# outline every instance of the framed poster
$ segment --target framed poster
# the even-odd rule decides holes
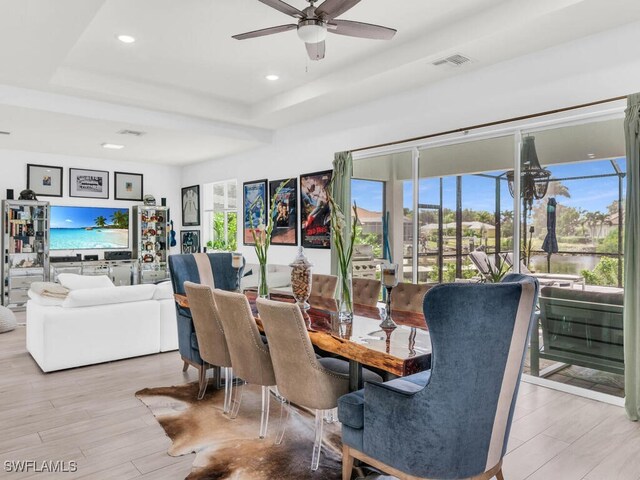
[[[200,252],[200,230],[184,230],[180,232],[181,242],[181,254],[191,254]]]
[[[63,197],[63,167],[29,164],[27,166],[27,188],[33,191],[38,196]]]
[[[139,201],[143,201],[143,174],[123,172],[114,172],[114,182],[115,186],[114,193],[114,198],[118,200]]]
[[[332,170],[328,170],[304,175],[300,175],[301,245],[306,248],[316,248],[329,249],[331,244],[331,219],[330,210],[327,193],[332,177]]]
[[[196,185],[182,188],[182,224],[185,226],[200,226],[200,202],[199,185]]]
[[[297,177],[287,180],[269,181],[269,204],[274,204],[274,211],[271,212],[274,224],[271,240],[271,245],[281,245],[296,246],[298,243],[298,209],[297,205],[298,201]],[[278,193],[274,203],[273,200],[280,185],[287,181]]]
[[[255,245],[251,229],[252,227],[256,227],[261,224],[266,224],[266,215],[268,214],[269,206],[267,202],[267,179],[248,182],[243,183],[243,245]],[[264,217],[261,217],[261,210],[262,210]]]
[[[104,171],[70,168],[69,171],[69,197],[109,199],[109,172]]]

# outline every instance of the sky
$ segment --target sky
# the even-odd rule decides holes
[[[95,219],[102,214],[107,220],[107,224],[111,224],[111,217],[114,212],[121,211],[128,213],[128,209],[124,208],[81,207],[55,206],[51,206],[51,228],[81,228],[95,225]]]
[[[609,204],[618,199],[618,177],[605,177],[605,178],[562,181],[568,188],[572,198],[555,197],[559,204],[594,212],[597,211],[606,212]],[[495,208],[495,180],[474,175],[463,175],[462,180],[462,197],[463,209],[485,210],[493,212]],[[562,178],[614,173],[609,160],[599,160],[551,166],[546,166],[552,173],[552,178]],[[352,199],[356,201],[360,207],[373,211],[381,211],[383,200],[383,184],[379,182],[354,179],[352,183]],[[420,180],[419,203],[439,204],[439,178],[426,178]],[[456,177],[443,177],[443,206],[454,210],[456,205]],[[507,182],[501,181],[501,210],[513,210],[513,200],[509,192]],[[411,181],[406,181],[404,186],[403,201],[405,208],[412,208],[413,198]],[[624,158],[617,160],[622,171],[626,171],[626,162]],[[503,172],[488,172],[488,174],[495,175]],[[625,180],[623,194],[626,189]]]

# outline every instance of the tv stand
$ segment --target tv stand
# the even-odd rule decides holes
[[[50,275],[51,281],[56,282],[60,273],[71,273],[90,276],[103,275],[107,275],[113,282],[117,286],[139,284],[139,277],[136,259],[128,260],[107,260],[89,261],[79,260],[67,262],[61,262],[55,261],[50,263]]]

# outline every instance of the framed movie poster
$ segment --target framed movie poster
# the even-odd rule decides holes
[[[114,172],[115,193],[114,198],[118,200],[139,201],[143,201],[143,174],[123,172]]]
[[[200,252],[200,230],[184,230],[180,232],[181,240],[181,254],[191,254]]]
[[[109,199],[109,172],[104,171],[70,168],[69,171],[69,197]]]
[[[27,164],[27,188],[33,191],[38,196],[63,197],[63,168],[54,166]]]
[[[200,204],[199,185],[196,185],[182,188],[182,224],[185,226],[200,226]]]
[[[266,215],[268,215],[269,205],[267,201],[267,179],[248,182],[243,183],[243,245],[255,245],[251,229],[256,227],[261,224],[266,224]],[[261,216],[261,209],[264,216]]]
[[[274,226],[271,239],[271,245],[281,245],[296,246],[298,243],[298,206],[297,208],[298,199],[297,178],[293,178],[288,180],[269,181],[270,204],[272,203],[277,190],[283,182],[287,181],[279,191],[275,200],[274,209],[271,213],[273,218]]]
[[[332,170],[300,175],[300,206],[301,214],[300,218],[301,228],[301,245],[306,248],[316,248],[329,249],[331,244],[331,219],[330,210],[327,193],[332,177]]]

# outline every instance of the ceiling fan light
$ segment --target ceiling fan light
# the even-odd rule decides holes
[[[312,44],[319,43],[325,40],[327,35],[327,25],[320,21],[310,20],[300,22],[297,31],[299,37],[303,42]]]

